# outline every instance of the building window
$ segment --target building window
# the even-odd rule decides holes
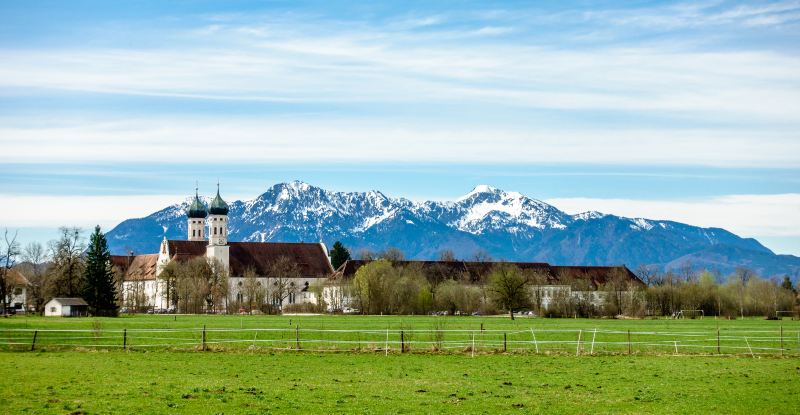
[[[196,235],[196,230],[193,229],[192,232],[192,237],[195,237]]]
[[[289,293],[288,300],[289,304],[294,304],[295,302],[295,293]]]
[[[214,229],[214,235],[217,235],[217,228],[216,227],[212,228]]]
[[[50,307],[50,312],[55,313],[56,311],[56,307]]]

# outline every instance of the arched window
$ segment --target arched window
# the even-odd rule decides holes
[[[214,229],[214,235],[217,235],[217,228],[216,227],[212,228]]]
[[[194,228],[192,231],[192,237],[195,237],[196,235],[196,231]]]

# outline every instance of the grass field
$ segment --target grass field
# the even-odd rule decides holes
[[[461,355],[433,354],[384,355],[379,354],[267,353],[119,352],[45,352],[0,354],[0,375],[5,383],[0,401],[4,413],[327,413],[699,413],[797,414],[800,408],[800,361],[786,358],[696,357],[692,358],[606,356],[571,357],[536,355],[484,355],[473,358]]]
[[[543,319],[492,317],[370,316],[249,316],[142,315],[100,319],[85,318],[73,319],[33,317],[16,317],[0,320],[0,350],[30,350],[31,346],[52,350],[82,347],[189,350],[199,348],[265,350],[298,349],[328,351],[397,351],[428,352],[434,350],[449,352],[491,352],[601,354],[607,353],[640,354],[767,354],[800,355],[800,320],[767,321],[762,319],[718,320],[711,318],[692,320]]]
[[[131,350],[118,347],[58,347],[43,341],[34,353],[27,347],[6,346],[0,354],[0,413],[537,413],[749,413],[792,414],[800,412],[800,361],[796,334],[800,321],[630,320],[510,319],[491,317],[276,316],[138,316],[112,319],[53,319],[17,317],[0,320],[0,333],[6,337],[10,329],[74,330],[97,331],[91,342],[108,337],[116,342],[121,330],[184,330],[207,326],[211,351],[199,352],[197,347],[138,347],[134,336]],[[531,344],[506,354],[494,347],[478,348],[476,355],[461,349],[448,353],[430,353],[428,342],[411,343],[412,353],[401,354],[397,345],[388,351],[363,347],[361,353],[307,351],[315,343],[303,341],[302,352],[268,350],[273,343],[250,345],[210,343],[218,335],[238,336],[246,330],[287,328],[286,346],[292,346],[295,330],[326,330],[321,334],[339,338],[371,331],[407,331],[420,338],[413,330],[480,333],[480,324],[488,333],[535,332],[556,337],[597,328],[603,332],[666,333],[697,333],[710,332],[733,333],[772,336],[783,327],[786,355],[738,353],[718,356],[712,352],[680,354],[635,349],[629,357],[626,343],[612,353],[588,354],[588,344],[582,343],[581,356],[575,356],[576,343],[543,343],[538,355]],[[283,334],[283,330],[256,332],[263,336]],[[42,332],[54,338],[67,332]],[[325,343],[321,350],[345,350],[327,348],[337,343]]]

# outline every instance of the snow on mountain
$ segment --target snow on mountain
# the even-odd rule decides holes
[[[603,217],[607,215],[600,212],[594,211],[586,211],[588,212],[583,212],[572,216],[572,219],[577,221],[578,220],[587,220],[598,219]]]
[[[339,240],[356,252],[361,248],[381,250],[389,246],[400,248],[410,258],[427,259],[436,257],[441,250],[449,248],[465,259],[479,250],[487,251],[497,259],[546,261],[558,264],[609,265],[626,264],[633,268],[641,264],[666,264],[679,258],[691,258],[697,262],[696,253],[717,246],[729,246],[744,252],[758,252],[758,259],[775,255],[753,239],[744,239],[722,229],[696,227],[675,222],[620,217],[593,211],[569,215],[546,203],[515,192],[508,192],[486,185],[480,185],[456,200],[443,202],[414,202],[401,198],[392,198],[376,190],[365,192],[333,192],[298,181],[276,184],[252,200],[229,202],[229,236],[231,241],[323,241],[329,244]],[[185,211],[191,198],[142,218],[126,220],[108,233],[110,249],[116,253],[136,252],[141,253],[154,252],[162,238],[186,239]],[[781,260],[770,262],[773,271]]]

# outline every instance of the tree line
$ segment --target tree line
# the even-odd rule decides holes
[[[48,243],[46,247],[38,242],[32,242],[23,247],[16,241],[16,234],[10,237],[7,229],[0,254],[1,263],[0,272],[0,291],[4,314],[10,310],[10,302],[13,297],[12,269],[22,274],[27,280],[27,299],[35,313],[43,314],[45,304],[50,298],[61,297],[81,297],[87,302],[89,314],[99,316],[115,316],[118,312],[118,283],[113,272],[110,253],[105,236],[98,225],[91,234],[87,245],[79,228],[60,227],[58,238]]]
[[[596,288],[589,280],[566,273],[556,276],[557,282],[550,282],[547,275],[539,270],[521,269],[511,264],[497,262],[484,276],[454,275],[449,268],[435,265],[424,267],[417,263],[403,263],[398,251],[391,249],[385,257],[378,254],[368,263],[359,268],[352,279],[335,281],[341,297],[351,299],[351,306],[364,314],[422,314],[437,313],[460,314],[508,312],[513,319],[514,311],[531,311],[537,315],[557,317],[611,317],[623,315],[633,317],[658,316],[676,317],[719,316],[729,318],[752,316],[772,317],[800,312],[800,297],[789,276],[779,279],[764,279],[744,267],[725,278],[707,271],[698,272],[689,267],[676,271],[663,272],[654,267],[642,267],[635,272],[645,284],[631,280],[622,268],[613,270],[607,279]],[[451,258],[452,253],[446,252],[441,256]]]

